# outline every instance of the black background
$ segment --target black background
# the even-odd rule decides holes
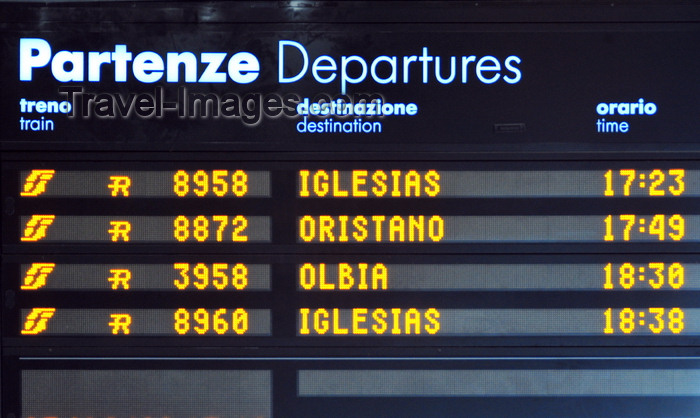
[[[698,50],[700,43],[698,6],[682,2],[525,4],[516,2],[362,3],[291,2],[178,4],[125,2],[99,4],[0,4],[0,74],[3,78],[0,105],[2,164],[2,417],[21,416],[20,375],[22,369],[129,369],[148,368],[181,369],[257,368],[273,370],[273,412],[275,416],[698,416],[700,401],[693,397],[527,398],[296,398],[296,372],[301,369],[618,368],[698,369],[699,337],[660,338],[642,337],[346,338],[296,338],[296,313],[299,307],[414,306],[518,308],[698,306],[698,292],[475,292],[306,294],[296,291],[296,264],[301,262],[546,263],[682,261],[697,262],[698,244],[474,245],[357,245],[337,246],[296,244],[295,218],[301,214],[381,213],[516,214],[700,213],[698,198],[530,199],[370,200],[342,199],[310,201],[295,199],[297,169],[335,169],[505,169],[698,168]],[[59,85],[45,68],[36,71],[33,83],[18,82],[17,48],[20,37],[40,37],[49,40],[54,50],[109,51],[123,42],[134,55],[140,51],[251,52],[261,58],[261,77],[249,86],[192,84],[186,87],[197,92],[336,94],[338,85],[323,86],[308,80],[285,86],[277,85],[277,40],[290,38],[306,45],[311,55],[361,55],[369,61],[377,55],[418,55],[424,45],[435,55],[520,56],[521,83],[482,85],[471,75],[469,84],[356,85],[349,92],[380,93],[389,101],[418,103],[418,117],[385,117],[382,134],[298,134],[295,119],[266,119],[252,128],[235,119],[67,120],[55,114],[56,132],[19,132],[19,99],[56,100]],[[272,171],[272,197],[241,202],[245,213],[273,216],[273,243],[245,246],[97,245],[17,245],[18,217],[43,210],[59,214],[209,214],[228,207],[214,199],[142,199],[115,203],[99,199],[49,199],[28,202],[18,198],[18,170],[37,168],[76,169],[208,169],[230,164]],[[272,264],[272,291],[235,295],[233,301],[209,292],[184,296],[143,292],[116,296],[108,293],[50,292],[33,295],[18,294],[19,264],[38,261],[73,263],[129,263],[216,262],[223,258]],[[273,309],[272,338],[19,338],[19,309],[45,304],[59,307],[217,307],[223,303]],[[629,134],[595,134],[595,106],[600,102],[629,102],[642,98],[658,105],[657,115],[607,119],[630,121]],[[83,83],[87,90],[112,93],[151,92],[154,85],[110,82],[108,70],[103,83]],[[498,123],[525,123],[524,133],[503,134],[493,131]],[[177,85],[159,84],[173,92]]]

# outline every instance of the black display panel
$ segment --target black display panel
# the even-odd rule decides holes
[[[700,9],[687,3],[582,4],[350,2],[344,3],[90,3],[0,4],[2,97],[0,101],[2,217],[1,417],[313,417],[552,416],[691,417],[700,415],[700,166],[697,47],[700,43]]]

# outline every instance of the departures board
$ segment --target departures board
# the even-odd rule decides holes
[[[691,2],[632,2],[625,4],[566,2],[269,2],[239,3],[0,3],[0,125],[2,209],[1,322],[1,418],[94,417],[700,417],[700,8]]]

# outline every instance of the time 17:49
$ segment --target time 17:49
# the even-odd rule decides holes
[[[664,241],[668,237],[675,241],[679,241],[683,239],[686,230],[685,223],[685,219],[681,214],[668,215],[660,214],[645,216],[639,216],[632,214],[623,214],[619,215],[609,215],[604,219],[605,227],[604,241],[629,241],[633,239],[636,234],[639,237],[652,235],[660,241]]]

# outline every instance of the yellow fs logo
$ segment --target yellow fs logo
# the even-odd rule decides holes
[[[20,193],[21,196],[28,197],[35,197],[45,192],[47,183],[55,176],[55,170],[32,170],[30,174],[27,177],[23,186],[23,189]]]
[[[24,276],[23,283],[20,287],[23,290],[36,290],[46,285],[47,278],[53,271],[55,267],[55,263],[33,263]]]
[[[24,235],[20,240],[24,242],[34,242],[43,239],[46,235],[47,229],[55,221],[55,215],[32,215],[24,230]]]
[[[36,335],[46,330],[48,322],[55,314],[56,308],[33,308],[31,312],[28,315],[24,323],[24,328],[21,332],[22,335]]]

